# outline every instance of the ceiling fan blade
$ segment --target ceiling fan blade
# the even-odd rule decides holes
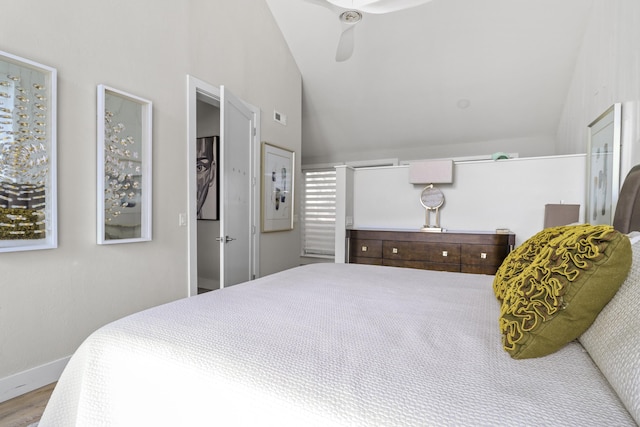
[[[343,24],[343,31],[340,38],[335,58],[337,62],[342,62],[348,59],[352,56],[354,50],[355,36],[355,24]]]
[[[333,12],[337,14],[341,13],[344,9],[327,0],[305,0],[306,2],[320,6],[328,9]]]
[[[358,10],[362,12],[374,14],[380,14],[389,13],[414,7],[430,2],[431,0],[325,0],[338,8]]]

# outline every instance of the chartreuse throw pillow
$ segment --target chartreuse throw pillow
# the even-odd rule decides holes
[[[523,271],[527,267],[531,264],[541,251],[551,240],[561,235],[567,230],[569,226],[548,227],[527,240],[511,252],[506,257],[496,273],[493,284],[494,293],[499,300],[503,301],[507,291],[512,284]]]
[[[539,357],[551,354],[578,337],[591,325],[599,313],[615,294],[627,275],[631,265],[631,247],[628,237],[614,230],[610,225],[592,225],[568,226],[561,234],[548,242],[529,265],[524,268],[506,291],[502,304],[499,322],[504,348],[515,359]]]

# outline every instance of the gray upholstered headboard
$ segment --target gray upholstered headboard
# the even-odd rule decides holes
[[[613,225],[615,229],[625,234],[634,231],[640,231],[640,165],[635,165],[629,172],[621,188],[614,216]]]

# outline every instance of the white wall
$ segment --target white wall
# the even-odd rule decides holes
[[[377,150],[356,151],[349,153],[344,151],[326,156],[312,156],[306,155],[303,160],[303,164],[342,163],[350,161],[356,161],[389,158],[395,158],[403,160],[464,157],[479,155],[485,155],[497,152],[503,152],[518,153],[520,157],[546,156],[555,154],[555,135],[541,135],[504,139],[471,142],[455,144],[429,145],[408,148],[395,141],[391,141],[387,149]]]
[[[543,228],[545,204],[562,202],[584,206],[586,161],[584,155],[524,158],[496,161],[461,162],[454,165],[454,184],[437,184],[445,196],[445,203],[441,210],[441,227],[451,230],[493,231],[497,228],[508,228],[516,233],[517,245]],[[396,167],[368,168],[355,170],[353,184],[353,228],[387,228],[419,230],[425,223],[425,210],[420,203],[420,194],[425,185],[409,185],[407,165]]]
[[[557,138],[557,154],[581,153],[586,151],[587,139],[587,126],[614,103],[623,103],[623,144],[621,173],[623,178],[631,167],[640,161],[640,2],[636,0],[595,0],[572,81],[558,129]]]
[[[7,17],[0,26],[0,49],[58,68],[58,140],[59,248],[54,250],[0,254],[0,401],[11,396],[2,379],[69,356],[87,335],[99,327],[122,316],[187,295],[187,227],[178,226],[178,214],[187,212],[186,74],[191,74],[216,86],[225,85],[242,98],[263,110],[262,137],[300,153],[301,75],[265,2],[257,0],[193,0],[178,2],[171,0],[65,0],[53,2],[41,1],[2,2],[2,17]],[[96,85],[101,83],[153,100],[153,241],[146,243],[96,246]],[[262,273],[267,273],[297,265],[300,248],[299,231],[283,232],[261,239]],[[274,107],[289,116],[286,128],[269,120]],[[25,393],[34,381],[19,389]]]

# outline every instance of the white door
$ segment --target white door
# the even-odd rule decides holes
[[[252,230],[253,192],[253,156],[252,147],[255,129],[254,115],[245,103],[221,86],[221,146],[222,170],[220,176],[220,263],[220,288],[251,280],[253,263],[251,245],[254,230]]]

